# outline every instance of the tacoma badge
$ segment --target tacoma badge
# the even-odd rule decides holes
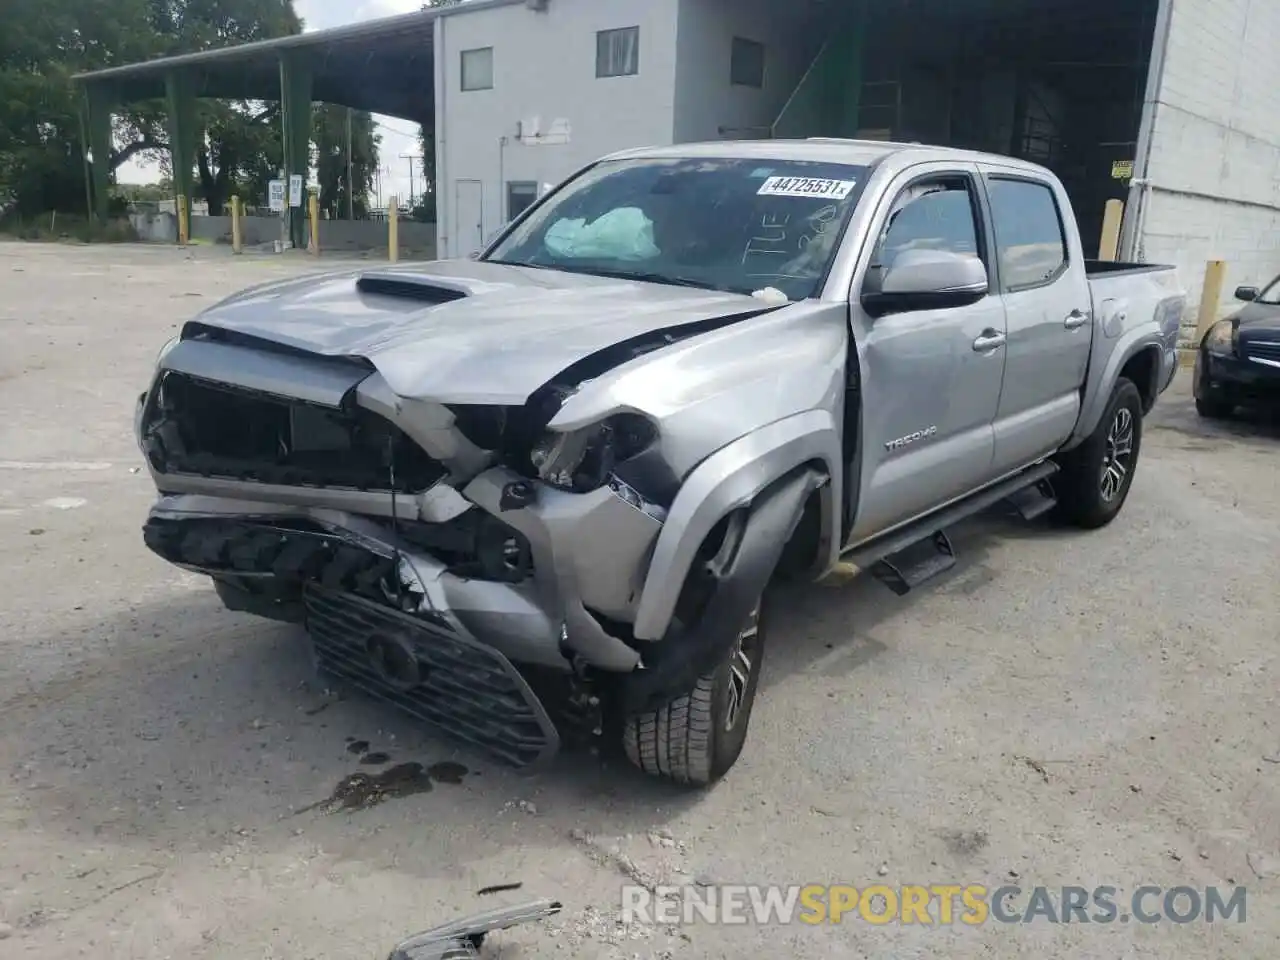
[[[917,431],[900,438],[886,442],[885,446],[888,451],[896,450],[921,440],[928,439],[936,435],[937,431],[937,425],[932,425],[922,430]]]

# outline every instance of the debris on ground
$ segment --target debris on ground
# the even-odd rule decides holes
[[[477,891],[477,896],[484,896],[521,889],[523,886],[523,882],[511,882],[483,887]]]
[[[1046,784],[1050,782],[1050,777],[1043,763],[1030,757],[1018,755],[1013,758],[1021,762],[1035,772],[1040,775],[1043,780]]]

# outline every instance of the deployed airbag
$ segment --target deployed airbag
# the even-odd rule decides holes
[[[556,257],[589,259],[644,260],[656,257],[660,252],[654,242],[653,223],[638,207],[623,207],[611,211],[588,223],[585,219],[560,219],[548,229],[543,243]]]

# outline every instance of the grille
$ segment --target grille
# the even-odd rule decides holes
[[[350,594],[311,585],[305,592],[306,620],[319,670],[339,677],[364,692],[387,701],[449,735],[512,765],[527,766],[548,760],[559,748],[559,734],[537,697],[509,661],[498,651],[457,635],[445,627],[433,624]]]
[[[1280,342],[1247,342],[1242,345],[1242,349],[1246,357],[1276,361],[1280,361]]]
[[[442,478],[447,471],[388,420],[361,408],[338,410],[169,371],[160,385],[142,432],[148,457],[156,471],[284,485],[390,491],[393,462],[397,492],[421,492]]]

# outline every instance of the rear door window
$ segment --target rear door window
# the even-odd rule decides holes
[[[1053,189],[1043,182],[1019,179],[990,178],[988,185],[996,248],[1002,285],[1006,291],[1014,292],[1052,283],[1062,274],[1068,261],[1066,238],[1061,215]]]

